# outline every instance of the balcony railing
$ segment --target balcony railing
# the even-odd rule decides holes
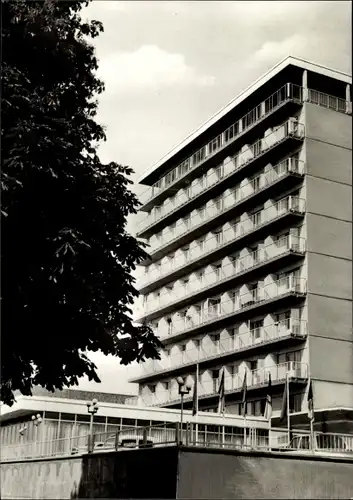
[[[279,299],[289,294],[302,295],[306,294],[306,279],[297,277],[290,274],[278,280],[259,287],[254,290],[249,290],[241,295],[236,291],[228,292],[221,297],[212,297],[198,304],[191,304],[186,311],[175,311],[168,326],[163,332],[159,332],[157,328],[152,324],[150,324],[156,335],[160,337],[162,341],[168,339],[175,339],[180,335],[185,334],[210,323],[210,325],[228,317],[232,317],[248,308],[252,309],[267,302]],[[223,300],[223,296],[232,294],[232,298]]]
[[[296,379],[308,379],[308,367],[306,363],[294,361],[290,361],[282,363],[247,371],[247,389],[249,390],[263,386],[267,386],[270,373],[272,383],[285,382],[288,373],[289,381]],[[177,384],[175,383],[173,388],[169,390],[159,390],[154,393],[148,394],[141,394],[141,399],[146,406],[157,406],[176,403],[180,401]],[[218,395],[219,381],[210,379],[204,381],[199,381],[198,388],[198,397],[202,399]],[[243,385],[244,375],[244,371],[242,374],[230,375],[225,375],[225,394],[241,391]],[[184,397],[184,401],[192,401],[192,395]]]
[[[251,179],[247,184],[225,197],[221,201],[222,206],[218,208],[214,207],[204,208],[201,214],[197,215],[202,218],[202,223],[204,223],[207,216],[214,219],[216,209],[216,216],[220,213],[244,202],[244,200],[249,199],[257,193],[276,183],[280,179],[291,173],[297,173],[301,175],[304,173],[304,163],[294,158],[288,158],[273,167],[264,174]],[[203,254],[207,255],[209,244],[214,247],[214,236],[211,235],[203,239],[199,240],[200,248],[190,248],[188,252],[183,255],[170,259],[168,264],[161,264],[148,272],[140,279],[139,286],[140,289],[154,283],[159,279],[185,266],[186,263],[199,260]],[[222,246],[223,240],[228,242],[230,233],[228,231],[233,231],[233,227],[223,231],[220,242],[216,242],[218,246]],[[243,230],[240,227],[240,220],[239,222],[239,233],[243,234]],[[304,210],[304,203],[302,200],[300,204]],[[195,219],[195,226],[199,225]],[[192,223],[194,218],[191,218]],[[152,269],[146,267],[145,269]]]
[[[186,286],[174,289],[169,286],[166,287],[164,293],[159,294],[158,300],[151,297],[145,303],[144,308],[145,314],[160,310],[167,306],[174,304],[178,304],[181,300],[194,296],[205,290],[211,290],[216,285],[230,280],[238,275],[244,275],[252,269],[259,267],[269,261],[277,259],[289,252],[294,252],[304,254],[306,242],[305,239],[294,235],[286,235],[279,238],[275,241],[248,254],[216,269],[211,263],[209,266],[209,270],[201,274],[196,272],[192,274],[188,281]]]
[[[208,143],[203,146],[195,153],[169,172],[150,187],[141,195],[141,201],[144,205],[164,191],[171,189],[176,182],[185,176],[191,171],[195,170],[204,162],[234,141],[253,127],[271,113],[288,101],[302,102],[302,87],[288,83],[275,92],[260,105],[252,110]]]
[[[141,203],[146,204],[168,189],[172,189],[175,183],[190,172],[197,169],[200,165],[226,146],[230,144],[286,102],[291,101],[301,103],[305,101],[343,113],[351,113],[352,107],[352,103],[340,98],[333,96],[311,89],[303,89],[302,87],[288,83],[282,87],[268,98],[260,105],[257,106],[246,115],[228,128],[221,134],[204,146],[190,157],[185,160],[179,165],[146,190],[141,196]]]
[[[340,98],[323,93],[316,90],[308,89],[307,94],[308,96],[307,101],[313,104],[318,105],[322,107],[326,107],[332,110],[339,112],[346,113],[348,109],[347,102],[345,99]]]
[[[247,351],[260,346],[272,343],[291,336],[305,339],[307,334],[307,322],[293,318],[289,318],[282,321],[251,329],[243,333],[239,333],[231,337],[214,342],[209,341],[209,343],[194,347],[169,356],[163,351],[161,360],[148,360],[141,364],[141,373],[140,378],[147,376],[169,372],[185,366],[190,366],[234,353],[239,352]]]
[[[229,159],[228,161],[209,172],[199,179],[197,184],[187,186],[185,190],[180,190],[178,194],[172,198],[170,198],[163,205],[155,206],[151,213],[144,218],[139,224],[137,234],[142,235],[150,228],[174,212],[175,214],[182,207],[186,205],[192,200],[204,194],[205,190],[209,190],[213,187],[225,182],[234,172],[241,169],[266,152],[275,147],[287,137],[295,137],[299,139],[304,137],[304,125],[289,121],[277,128],[270,134],[249,146],[239,154]],[[276,181],[276,165],[273,169],[274,175],[272,181],[269,175],[260,176],[257,182],[260,182],[261,187],[265,187],[266,183],[270,183]],[[287,171],[286,173],[290,172],[303,173],[303,170],[296,160],[296,165],[293,164],[292,169]]]
[[[211,222],[215,223],[220,216],[229,212],[242,203],[245,199],[237,201],[233,198],[233,203],[229,206],[226,205],[231,201],[231,197],[226,199],[221,200],[204,209],[193,216],[186,217],[173,227],[169,227],[169,235],[164,235],[164,237],[158,239],[154,242],[150,244],[150,250],[149,252],[152,257],[156,252],[165,251],[171,243],[178,242],[185,234],[185,236],[195,230],[200,229],[206,224]],[[254,193],[250,193],[249,198],[255,195]],[[258,221],[259,217],[257,216],[256,223],[258,226]],[[250,222],[255,221],[254,217]]]

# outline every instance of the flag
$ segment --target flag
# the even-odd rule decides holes
[[[282,401],[282,405],[280,417],[280,422],[281,422],[287,417],[288,417],[287,405],[288,391],[288,376],[286,376],[285,386],[284,389]]]
[[[222,371],[219,385],[218,392],[219,396],[218,409],[218,413],[224,413],[225,407],[225,375],[224,368],[222,368]]]
[[[268,386],[266,400],[265,412],[264,415],[267,420],[270,420],[272,416],[272,388],[271,377],[271,373],[269,373],[268,384]]]
[[[243,384],[242,389],[242,415],[245,417],[247,413],[247,371],[245,371],[244,376]]]
[[[308,417],[310,420],[314,420],[314,414],[313,395],[313,388],[311,379],[309,379],[309,384],[307,397],[308,411]]]
[[[193,399],[192,416],[193,416],[197,415],[198,411],[198,391],[199,371],[199,366],[197,363],[196,368],[196,370],[194,386]]]

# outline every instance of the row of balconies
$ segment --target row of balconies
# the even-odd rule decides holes
[[[235,277],[239,275],[244,276],[251,270],[255,268],[261,268],[263,264],[277,259],[290,252],[305,254],[306,239],[291,235],[285,235],[280,237],[275,241],[264,246],[260,245],[255,251],[245,249],[246,254],[242,256],[240,251],[238,258],[230,259],[229,258],[224,259],[227,263],[222,262],[215,264],[210,264],[207,268],[193,273],[173,283],[170,283],[160,291],[150,293],[146,298],[144,304],[144,314],[152,312],[172,304],[176,304],[181,300],[198,294],[206,289],[211,291],[213,287],[220,283],[230,281]]]
[[[194,339],[185,344],[177,344],[171,349],[166,349],[162,351],[160,360],[148,360],[141,364],[141,375],[137,380],[143,379],[154,374],[159,374],[166,373],[177,370],[182,367],[198,364],[202,366],[204,362],[237,353],[249,352],[262,346],[271,345],[286,338],[292,337],[304,340],[307,335],[307,325],[306,321],[291,317],[265,325],[263,321],[256,321],[257,326],[253,328],[254,322],[249,322],[243,326],[246,331],[241,332],[241,327],[236,335],[230,330],[231,335],[226,338],[220,338],[220,334],[212,335],[207,335],[200,339]],[[212,338],[216,338],[220,340],[212,341]]]
[[[163,317],[158,321],[150,324],[155,334],[159,336],[161,340],[168,339],[175,339],[182,334],[194,331],[204,325],[215,323],[220,320],[228,317],[232,317],[250,308],[252,310],[261,305],[281,298],[290,294],[301,295],[306,294],[306,279],[295,276],[294,273],[284,273],[284,276],[275,281],[271,275],[266,277],[264,281],[249,285],[244,285],[240,288],[235,290],[229,291],[221,295],[209,298],[201,303],[192,305],[182,311],[177,311],[170,318]],[[149,321],[147,315],[145,320]]]
[[[141,195],[142,209],[148,210],[155,199],[163,193],[175,189],[175,185],[184,178],[188,177],[192,171],[195,171],[208,160],[242,136],[289,100],[300,104],[304,101],[310,102],[317,105],[326,107],[338,112],[351,113],[352,108],[351,103],[343,99],[310,89],[305,88],[289,83],[287,83],[259,105],[252,110],[199,150],[161,178],[154,185],[150,187]]]
[[[271,221],[289,212],[305,213],[305,200],[297,196],[290,195],[283,198],[277,201],[273,200],[267,200],[263,208],[253,213],[244,213],[239,217],[232,221],[225,224],[226,227],[219,227],[211,230],[209,234],[205,234],[197,240],[202,242],[202,248],[206,253],[255,230],[260,226],[268,224]],[[173,227],[166,228],[163,235],[155,235],[150,242],[151,248],[150,253],[151,259],[156,251],[167,250],[168,245],[173,241],[177,241],[183,236],[197,228],[201,228],[206,223],[229,211],[231,207],[227,207],[225,203],[220,203],[208,208],[197,214],[181,221]],[[184,262],[189,260],[190,243],[179,249],[181,253],[186,252]],[[197,257],[202,253],[201,251]]]
[[[247,179],[230,189],[226,191],[221,195],[195,210],[190,213],[190,226],[194,226],[198,223],[206,221],[208,218],[212,218],[220,212],[237,206],[241,206],[244,202],[260,192],[264,191],[269,187],[278,183],[278,181],[290,175],[294,174],[302,176],[304,173],[305,166],[304,162],[300,161],[295,157],[289,157],[274,166],[269,165],[265,168],[263,173],[251,179]],[[175,225],[174,231],[178,233],[177,225],[185,224],[185,217]]]
[[[207,144],[206,144],[191,156],[165,175],[143,193],[140,200],[145,204],[149,201],[157,196],[162,192],[172,187],[180,179],[186,176],[190,171],[194,170],[225,147],[232,143],[241,135],[245,133],[256,124],[289,100],[295,100],[301,102],[302,98],[302,91],[301,87],[288,83],[282,87],[244,116]]]
[[[234,171],[238,170],[269,149],[274,147],[288,136],[300,138],[304,138],[304,126],[291,119],[276,130],[270,133],[260,140],[250,146],[244,146],[240,154],[231,158],[227,158],[223,164],[211,169],[200,178],[196,179],[189,185],[179,190],[176,195],[166,199],[163,205],[154,207],[149,214],[139,224],[137,236],[144,236],[150,234],[153,226],[158,222],[164,220],[168,214],[169,218],[172,213],[177,213],[180,208],[185,206],[197,198],[205,198],[205,191],[212,191],[215,186],[222,184],[226,186],[226,182],[230,176]],[[280,177],[289,173],[304,173],[304,165],[298,163],[297,159],[293,158],[291,163],[288,158],[274,166],[268,165],[263,174],[251,180],[245,179],[236,187],[239,190],[237,202],[257,191],[266,188],[268,184],[276,182]]]
[[[251,390],[262,386],[267,388],[269,377],[270,373],[272,384],[284,383],[287,377],[290,382],[292,378],[306,380],[308,377],[308,364],[295,361],[290,361],[284,363],[263,367],[253,370],[246,370],[246,374],[247,390]],[[170,389],[161,389],[153,393],[149,391],[141,391],[140,402],[147,406],[162,405],[177,403],[181,400],[178,391],[178,386],[176,382],[172,384]],[[219,388],[219,380],[215,379],[202,381],[202,376],[198,383],[198,399],[204,399],[217,396]],[[228,394],[242,391],[244,379],[244,373],[238,373],[225,375],[224,379],[225,383],[225,393]],[[185,402],[192,400],[193,396],[191,392],[189,396],[184,397]]]

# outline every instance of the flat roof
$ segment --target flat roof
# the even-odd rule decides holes
[[[40,412],[55,412],[75,414],[87,414],[87,405],[86,400],[73,400],[69,399],[44,396],[21,396],[12,407],[5,407],[1,408],[0,422],[10,424],[12,420],[20,417],[27,418],[31,415]],[[180,422],[180,409],[175,409],[159,407],[145,407],[132,405],[98,401],[99,408],[97,416],[109,417],[168,422]],[[230,413],[222,415],[215,413],[199,411],[197,416],[192,416],[192,410],[184,410],[186,421],[196,422],[208,425],[226,425],[243,427],[247,424],[242,416]],[[268,422],[263,416],[248,416],[246,420],[258,428],[264,429],[268,429]]]
[[[342,81],[348,84],[352,84],[352,76],[337,70],[331,69],[321,65],[307,61],[303,59],[291,56],[286,57],[263,75],[233,99],[224,107],[190,134],[181,142],[178,144],[159,160],[149,168],[139,177],[138,182],[142,183],[147,180],[149,176],[171,158],[194,140],[220,119],[237,106],[254,92],[286,68],[291,65],[301,68],[301,69],[317,73],[327,77]]]

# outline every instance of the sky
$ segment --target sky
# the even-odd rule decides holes
[[[351,74],[351,1],[160,1],[112,1],[94,0],[82,13],[82,18],[100,20],[104,26],[104,33],[94,41],[99,65],[98,75],[105,82],[106,90],[99,98],[98,121],[106,127],[107,140],[98,150],[103,162],[113,161],[130,166],[136,171],[132,179],[135,183],[139,176],[183,139],[278,62],[288,56],[295,56]],[[110,392],[137,393],[137,386],[126,381],[138,373],[138,366],[121,367],[118,360],[93,353],[89,356],[96,362],[102,383],[96,384],[83,379],[79,388]],[[130,218],[127,229],[133,234],[143,214]],[[132,189],[139,195],[147,188],[136,184]]]

